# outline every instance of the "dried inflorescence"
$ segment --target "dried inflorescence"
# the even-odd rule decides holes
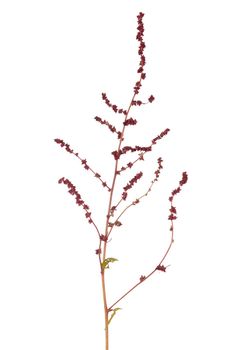
[[[116,127],[111,124],[107,121],[105,120],[101,120],[103,119],[97,116],[94,119],[98,122],[103,125],[106,125],[112,133],[116,133],[118,135],[118,139],[122,138],[121,137],[121,132],[119,131],[117,131]]]
[[[131,118],[127,119],[127,120],[123,122],[123,125],[127,126],[130,125],[136,125],[137,124],[137,120],[132,118]]]
[[[82,206],[85,212],[86,212],[85,216],[88,220],[89,223],[93,223],[93,221],[91,217],[91,212],[88,210],[90,209],[88,205],[85,203],[80,194],[76,189],[76,188],[71,182],[71,181],[63,177],[58,180],[59,185],[60,184],[65,184],[68,188],[69,189],[68,191],[71,195],[75,196],[76,202],[77,205]]]
[[[57,138],[53,140],[62,147],[66,147],[65,148],[67,152],[72,154],[76,156],[81,162],[85,170],[89,170],[93,173],[95,178],[98,178],[101,182],[103,187],[105,187],[109,190],[107,191],[111,191],[111,188],[107,185],[106,181],[103,181],[100,174],[96,172],[87,164],[87,160],[83,158],[80,157],[79,153],[75,153],[74,150],[71,149],[69,144],[66,143],[62,140]]]
[[[167,135],[170,130],[170,129],[167,128],[163,131],[152,140],[150,145],[148,146],[133,146],[135,147],[129,146],[125,146],[117,151],[113,151],[112,154],[114,156],[115,160],[118,160],[121,156],[121,155],[131,151],[131,152],[142,151],[142,153],[139,153],[138,157],[132,162],[127,163],[127,165],[121,167],[117,172],[117,173],[119,176],[121,172],[124,171],[129,168],[132,168],[135,163],[140,160],[144,160],[144,157],[145,153],[152,151],[152,149],[153,145],[157,144],[157,141],[161,140],[163,137]]]
[[[106,94],[107,93],[102,93],[102,98],[104,102],[105,102],[108,107],[112,108],[112,110],[116,113],[122,114],[122,112],[125,116],[127,113],[127,111],[121,108],[120,108],[115,104],[110,103],[110,102]]]
[[[131,189],[138,180],[144,175],[142,174],[144,173],[140,172],[136,174],[129,182],[124,188],[123,186],[124,192],[122,194],[122,199],[125,200],[126,200],[128,193],[127,193],[129,189]]]
[[[170,216],[169,214],[168,220],[176,220],[177,218],[176,214],[177,214],[176,206],[175,208],[173,205],[174,196],[180,193],[182,186],[187,183],[188,179],[188,176],[186,172],[183,172],[182,177],[182,178],[179,183],[180,186],[173,190],[170,197],[169,198],[170,203],[171,201],[171,205],[169,210],[170,212]]]
[[[146,60],[144,54],[144,50],[146,46],[144,40],[143,41],[144,31],[144,26],[143,19],[144,15],[141,11],[137,17],[138,23],[137,31],[138,30],[136,38],[139,42],[138,54],[140,58],[139,67],[137,71],[140,75],[140,80],[138,80],[135,84],[134,88],[134,92],[135,94],[139,94],[140,89],[142,85],[141,82],[142,79],[143,81],[146,77],[146,73],[144,71],[144,67],[146,63]]]

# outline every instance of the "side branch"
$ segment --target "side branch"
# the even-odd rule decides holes
[[[144,156],[147,152],[152,150],[152,148],[156,143],[157,145],[157,141],[161,139],[165,136],[167,135],[170,130],[169,128],[168,128],[163,131],[151,141],[151,145],[147,147],[146,147],[145,151],[142,147],[142,151],[138,156],[133,162],[129,162],[127,165],[120,167],[122,168],[118,170],[117,174],[120,175],[122,171],[124,171],[129,168],[132,168],[136,162],[140,160],[144,160]],[[116,156],[120,157],[121,154],[117,153],[113,153],[114,157],[116,157]],[[133,150],[134,151],[139,150],[140,152],[140,149],[137,145]],[[127,151],[132,150],[127,147]],[[136,148],[137,146],[137,150]],[[124,151],[123,153],[125,153]]]
[[[95,178],[99,179],[101,181],[102,185],[102,186],[107,188],[110,193],[111,189],[107,184],[106,182],[101,179],[101,175],[93,170],[87,163],[87,161],[86,159],[82,159],[79,155],[80,154],[73,152],[75,151],[71,149],[69,144],[65,143],[63,140],[59,139],[54,139],[54,141],[62,147],[66,147],[65,148],[67,152],[72,154],[76,156],[81,162],[85,170],[89,170],[90,171],[94,174]]]
[[[132,103],[133,106],[140,106],[145,105],[149,103],[152,103],[155,99],[156,98],[152,95],[149,96],[151,97],[149,97],[147,102],[143,102],[140,100],[134,100]]]
[[[151,190],[155,182],[158,181],[160,174],[160,170],[163,168],[162,163],[163,161],[161,157],[160,156],[157,160],[158,166],[157,170],[153,173],[156,175],[152,181],[151,180],[151,184],[146,192],[142,195],[136,199],[127,206],[124,209],[115,220],[114,223],[111,224],[111,228],[108,235],[109,236],[114,226],[119,226],[119,220],[124,213],[131,207],[138,204],[142,198],[146,197]],[[111,209],[111,213],[113,217],[115,212],[118,206],[122,201],[124,199],[120,198],[122,199],[117,203],[117,205],[112,207]]]
[[[116,113],[120,113],[120,114],[124,113],[122,114],[127,115],[127,111],[121,108],[120,108],[116,105],[111,103],[108,98],[106,94],[107,93],[102,93],[102,98],[104,102],[105,102],[108,107],[112,108],[112,110]]]
[[[88,221],[89,224],[93,224],[100,238],[100,236],[101,236],[98,228],[92,218],[92,214],[88,205],[85,203],[80,194],[77,190],[75,186],[71,183],[71,181],[63,177],[58,180],[59,185],[60,184],[64,184],[68,187],[69,191],[68,191],[71,195],[75,196],[76,202],[77,205],[82,206],[85,212],[85,216]]]
[[[157,271],[167,272],[166,271],[166,267],[162,264],[169,252],[173,243],[174,243],[174,225],[173,221],[178,218],[173,214],[176,214],[176,209],[173,205],[173,200],[175,195],[181,191],[181,187],[185,184],[187,183],[188,177],[186,172],[183,172],[181,181],[179,182],[180,186],[179,187],[172,191],[170,198],[169,196],[170,206],[170,214],[168,218],[171,222],[170,230],[171,232],[171,237],[169,245],[164,254],[158,265],[147,275],[141,275],[139,281],[115,302],[109,307],[109,311],[111,311],[113,307],[117,304],[123,299],[131,292],[137,287],[150,277]]]
[[[117,131],[116,127],[109,123],[108,121],[104,120],[101,118],[97,116],[94,119],[98,122],[103,125],[106,125],[108,128],[112,133],[116,133],[118,135],[118,139],[122,138],[121,137],[121,132],[119,131]]]

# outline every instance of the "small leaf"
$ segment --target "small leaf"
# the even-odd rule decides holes
[[[115,224],[115,226],[119,226],[118,227],[122,225],[122,224],[120,221],[116,221]]]
[[[112,263],[119,260],[115,258],[106,258],[101,264],[101,265],[103,268],[104,269],[109,268],[109,263]]]
[[[110,323],[118,310],[121,310],[121,308],[116,308],[112,310],[111,309],[112,313],[110,319],[108,320],[108,324],[110,324]]]

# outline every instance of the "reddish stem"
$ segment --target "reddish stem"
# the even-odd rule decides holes
[[[159,263],[148,275],[142,277],[144,278],[137,283],[125,293],[115,302],[110,306],[108,310],[111,311],[113,307],[117,304],[136,288],[138,286],[141,284],[155,273],[155,271],[156,271],[160,270],[157,268],[162,264],[169,252],[174,241],[174,231],[173,220],[171,220],[171,229],[170,227],[171,233],[171,239],[169,245],[160,262]]]
[[[105,340],[106,350],[110,349],[109,348],[109,326],[108,317],[109,309],[107,305],[106,283],[105,282],[105,269],[102,264],[105,260],[106,259],[107,247],[107,243],[108,243],[107,239],[105,240],[104,241],[104,246],[103,248],[102,259],[99,253],[99,257],[101,273],[102,288],[103,296],[104,310],[105,320]],[[115,188],[117,174],[118,168],[118,159],[116,159],[115,162],[114,174],[113,177],[109,200],[107,214],[106,218],[105,233],[105,237],[107,238],[108,236],[108,232],[109,222],[112,204],[114,190]],[[124,139],[125,125],[124,125],[129,113],[134,99],[136,95],[136,93],[134,93],[133,97],[129,105],[127,112],[126,112],[120,139],[119,138],[118,153],[119,151],[122,143]],[[101,239],[100,241],[100,248],[101,246]],[[140,77],[140,81],[141,83],[141,79]]]

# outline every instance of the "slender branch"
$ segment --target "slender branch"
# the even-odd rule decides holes
[[[156,181],[158,181],[160,174],[160,170],[163,168],[162,163],[163,161],[161,157],[160,156],[157,160],[158,164],[158,167],[156,171],[155,172],[156,176],[151,182],[151,184],[146,192],[135,200],[130,204],[124,208],[124,209],[115,220],[109,232],[108,237],[109,237],[115,225],[119,220],[122,215],[132,206],[138,204],[142,198],[147,196],[150,191],[151,191],[153,186]],[[122,200],[122,198],[114,208],[113,206],[114,210],[115,210],[121,202]]]
[[[108,238],[111,233],[114,227],[116,222],[119,221],[119,220],[124,213],[132,206],[138,204],[143,197],[147,196],[149,191],[151,190],[149,188],[148,191],[146,193],[139,197],[134,201],[124,208],[117,218],[115,220],[112,227],[111,228],[108,235]]]
[[[140,160],[144,160],[144,155],[149,151],[142,151],[138,156],[133,162],[129,162],[127,165],[120,167],[122,168],[118,171],[118,175],[120,175],[121,172],[133,167],[135,163],[139,161]],[[160,133],[157,137],[152,140],[150,146],[147,147],[148,149],[153,147],[157,142],[157,141],[161,139],[166,135],[167,135],[170,130],[170,129],[166,128],[168,129],[166,129]]]
[[[161,271],[165,272],[166,270],[166,266],[165,268],[162,264],[169,252],[174,241],[174,226],[173,221],[177,219],[176,213],[177,213],[176,209],[173,205],[173,202],[174,196],[180,193],[182,186],[187,183],[188,177],[186,172],[182,172],[182,178],[179,183],[179,187],[172,191],[170,198],[169,196],[170,206],[170,214],[168,218],[171,222],[170,230],[171,232],[171,237],[169,245],[162,257],[162,258],[159,263],[148,275],[144,276],[142,275],[137,283],[125,293],[115,302],[110,306],[108,310],[111,311],[113,307],[117,304],[123,299],[138,286],[141,284],[155,273],[155,271]]]
[[[106,223],[105,232],[106,237],[108,233],[108,227],[110,216],[112,204],[113,195],[115,187],[117,174],[118,172],[118,165],[119,159],[115,159],[115,167],[114,172],[111,189],[110,192],[109,202],[108,206]],[[136,92],[135,92],[129,105],[127,112],[126,112],[121,133],[121,137],[119,140],[118,148],[117,152],[119,152],[122,143],[124,138],[125,129],[126,127],[124,124],[127,119],[129,113],[132,106],[132,103],[136,95]],[[106,245],[105,243],[104,250],[105,252],[106,250]],[[140,77],[140,83],[141,81],[142,77],[141,79]]]
[[[94,225],[95,229],[96,229],[100,239],[100,236],[101,238],[100,232],[97,226],[93,220],[92,218],[92,214],[88,205],[85,203],[80,194],[77,190],[76,188],[70,180],[63,177],[58,180],[59,185],[60,184],[65,184],[69,189],[68,193],[69,192],[72,196],[75,196],[76,202],[77,205],[82,206],[84,211],[86,212],[85,216],[89,223]]]
[[[92,218],[92,223],[94,226],[97,232],[99,237],[101,236],[100,233],[100,232],[97,226],[93,220]]]
[[[116,127],[111,124],[107,121],[105,120],[101,120],[103,119],[97,116],[94,119],[98,122],[103,125],[106,125],[108,128],[112,133],[116,133],[118,135],[118,139],[120,139],[121,135],[121,132],[119,131],[117,131]]]
[[[106,187],[110,193],[110,188],[107,184],[106,182],[101,179],[101,175],[93,170],[87,163],[87,161],[86,159],[82,159],[79,155],[79,153],[75,153],[74,150],[71,149],[69,144],[65,143],[63,140],[59,139],[55,139],[54,141],[59,144],[60,144],[61,147],[65,147],[65,148],[67,152],[72,154],[78,158],[81,162],[85,170],[89,170],[90,171],[94,174],[95,178],[99,179],[99,181],[101,181],[103,187]]]
[[[110,306],[108,310],[111,311],[113,307],[117,304],[123,299],[131,292],[137,287],[154,274],[155,272],[160,270],[165,271],[166,268],[162,266],[161,265],[164,260],[169,252],[174,241],[173,236],[174,238],[173,221],[171,225],[172,228],[171,233],[172,231],[171,238],[169,245],[160,262],[149,274],[145,276],[141,276],[141,277],[138,283],[137,283],[125,293],[115,302]]]

